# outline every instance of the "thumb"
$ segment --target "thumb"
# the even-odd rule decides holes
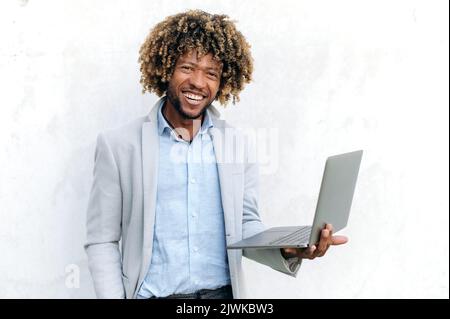
[[[345,236],[341,236],[337,235],[339,236],[332,236],[332,245],[340,245],[344,244],[348,242],[348,238]]]

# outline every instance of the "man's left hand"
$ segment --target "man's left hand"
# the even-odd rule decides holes
[[[311,259],[324,256],[331,245],[340,245],[345,244],[348,240],[348,238],[344,236],[332,236],[333,228],[331,224],[326,224],[323,230],[322,228],[320,239],[318,245],[313,245],[307,248],[281,248],[281,252],[284,258],[298,257],[301,258]]]

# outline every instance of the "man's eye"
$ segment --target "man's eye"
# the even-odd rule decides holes
[[[214,78],[217,78],[217,74],[215,73],[210,73],[212,72],[208,73],[208,75]]]
[[[187,66],[181,66],[182,69],[187,70],[191,70],[191,67]]]

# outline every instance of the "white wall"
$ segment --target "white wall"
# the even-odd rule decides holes
[[[238,27],[251,43],[255,62],[255,81],[246,88],[238,105],[228,107],[222,114],[236,126],[278,129],[279,139],[278,170],[261,176],[261,215],[267,225],[303,224],[311,222],[325,159],[328,155],[361,148],[365,150],[349,225],[343,232],[351,238],[348,244],[331,250],[326,257],[304,263],[297,279],[284,276],[251,261],[243,260],[248,286],[254,287],[249,297],[278,298],[388,298],[449,298],[448,161],[448,1],[137,1],[32,1],[1,1],[0,8],[0,206],[0,298],[91,298],[94,294],[82,245],[85,239],[85,214],[92,176],[95,136],[102,130],[117,126],[148,112],[157,97],[142,94],[139,82],[138,49],[151,27],[165,17],[189,8],[200,8],[213,13],[226,13],[238,22]],[[68,275],[75,275],[71,263],[80,269],[80,288],[71,288]]]

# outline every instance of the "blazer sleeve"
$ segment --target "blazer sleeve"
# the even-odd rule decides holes
[[[247,163],[245,168],[244,177],[243,223],[242,229],[243,231],[243,238],[247,238],[268,228],[261,222],[261,221],[258,211],[258,167],[256,163]],[[291,258],[287,260],[281,255],[281,250],[277,248],[275,249],[244,249],[243,254],[245,257],[270,267],[275,270],[291,276],[296,277],[302,261],[300,258]]]
[[[96,294],[98,298],[125,298],[124,286],[122,280],[122,273],[121,256],[119,248],[119,241],[121,237],[122,201],[122,195],[119,171],[112,152],[104,134],[100,133],[97,138],[93,174],[93,181],[88,202],[86,226],[87,228],[87,240],[84,247],[88,257],[88,263],[92,278]]]

